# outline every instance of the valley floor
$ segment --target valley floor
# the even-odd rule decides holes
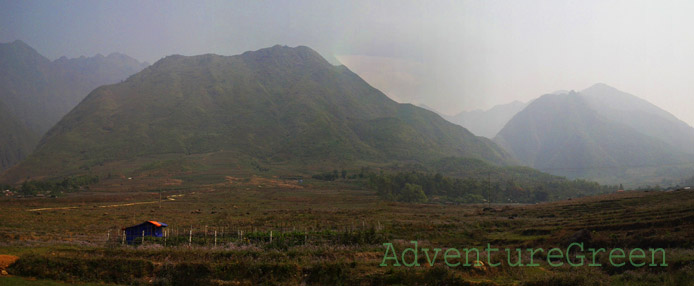
[[[93,189],[92,193],[77,193],[58,198],[0,199],[0,254],[19,256],[19,260],[7,269],[12,278],[0,277],[0,285],[54,285],[48,280],[87,283],[182,285],[204,284],[233,285],[277,284],[290,285],[379,285],[392,284],[415,285],[439,284],[448,285],[692,285],[694,273],[694,191],[658,192],[628,192],[533,205],[462,205],[412,204],[381,201],[372,191],[351,184],[308,180],[302,184],[270,179],[254,178],[192,188],[167,189],[160,194],[156,191],[119,191]],[[572,242],[582,242],[586,247],[613,249],[664,248],[667,266],[657,267],[613,266],[606,255],[600,255],[601,267],[551,266],[543,253],[535,257],[538,267],[512,267],[506,264],[506,253],[496,253],[491,257],[504,263],[498,267],[448,267],[441,258],[431,267],[420,251],[418,267],[380,266],[386,253],[385,243],[392,243],[398,252],[413,246],[409,241],[417,241],[419,249],[486,247],[488,243],[497,248],[523,249],[523,260],[527,265],[527,248],[565,248]],[[155,219],[168,224],[166,239],[146,237],[132,246],[123,243],[121,228]],[[404,260],[414,259],[408,254]]]

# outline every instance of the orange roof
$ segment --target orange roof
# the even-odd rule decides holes
[[[160,223],[156,221],[148,221],[148,222],[153,224],[154,225],[158,227],[161,227],[162,226],[161,223]]]

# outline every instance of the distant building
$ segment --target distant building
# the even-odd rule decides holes
[[[162,228],[169,226],[165,223],[154,221],[147,221],[140,224],[133,226],[128,227],[123,229],[125,232],[127,244],[131,244],[138,238],[142,238],[144,233],[144,236],[159,237],[163,237],[163,233]]]

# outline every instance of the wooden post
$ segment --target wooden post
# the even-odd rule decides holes
[[[142,244],[144,244],[145,240],[145,232],[143,229],[142,234]]]
[[[491,172],[489,172],[488,175],[488,207],[491,208]]]
[[[122,241],[122,245],[124,245],[126,236],[126,232],[124,231],[123,230]]]
[[[217,242],[217,230],[215,230],[214,235],[214,245],[216,248]]]
[[[191,246],[192,242],[192,227],[191,227],[189,235],[189,247]]]
[[[272,229],[270,232],[270,241],[268,242],[272,243],[273,236]]]
[[[164,230],[164,247],[166,247],[167,241],[167,235],[168,231],[166,230]]]
[[[109,229],[107,236],[107,242],[111,241],[110,240],[110,231]]]

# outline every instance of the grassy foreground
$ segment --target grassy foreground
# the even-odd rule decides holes
[[[466,205],[414,204],[381,201],[373,191],[338,182],[307,181],[303,183],[256,177],[249,179],[228,178],[227,182],[199,187],[164,191],[160,208],[158,192],[135,191],[113,192],[111,188],[93,188],[91,193],[75,193],[61,198],[1,199],[0,207],[0,253],[19,256],[19,260],[7,269],[12,278],[0,277],[1,285],[55,285],[49,282],[175,285],[393,285],[691,285],[694,275],[694,192],[628,192],[533,205]],[[484,247],[488,243],[500,248],[565,248],[577,236],[587,246],[608,248],[664,248],[667,254],[667,267],[610,266],[606,254],[596,258],[604,263],[602,267],[551,267],[543,255],[536,257],[540,267],[512,267],[505,264],[499,267],[448,267],[442,261],[429,266],[425,257],[419,256],[420,267],[380,267],[386,249],[382,243],[393,243],[397,251],[412,246],[408,241],[417,240],[420,248],[451,248]],[[120,229],[147,220],[159,220],[169,224],[166,240],[147,238],[133,246],[122,245]],[[498,253],[494,257],[498,261],[506,259]],[[524,252],[523,261],[530,259]]]

